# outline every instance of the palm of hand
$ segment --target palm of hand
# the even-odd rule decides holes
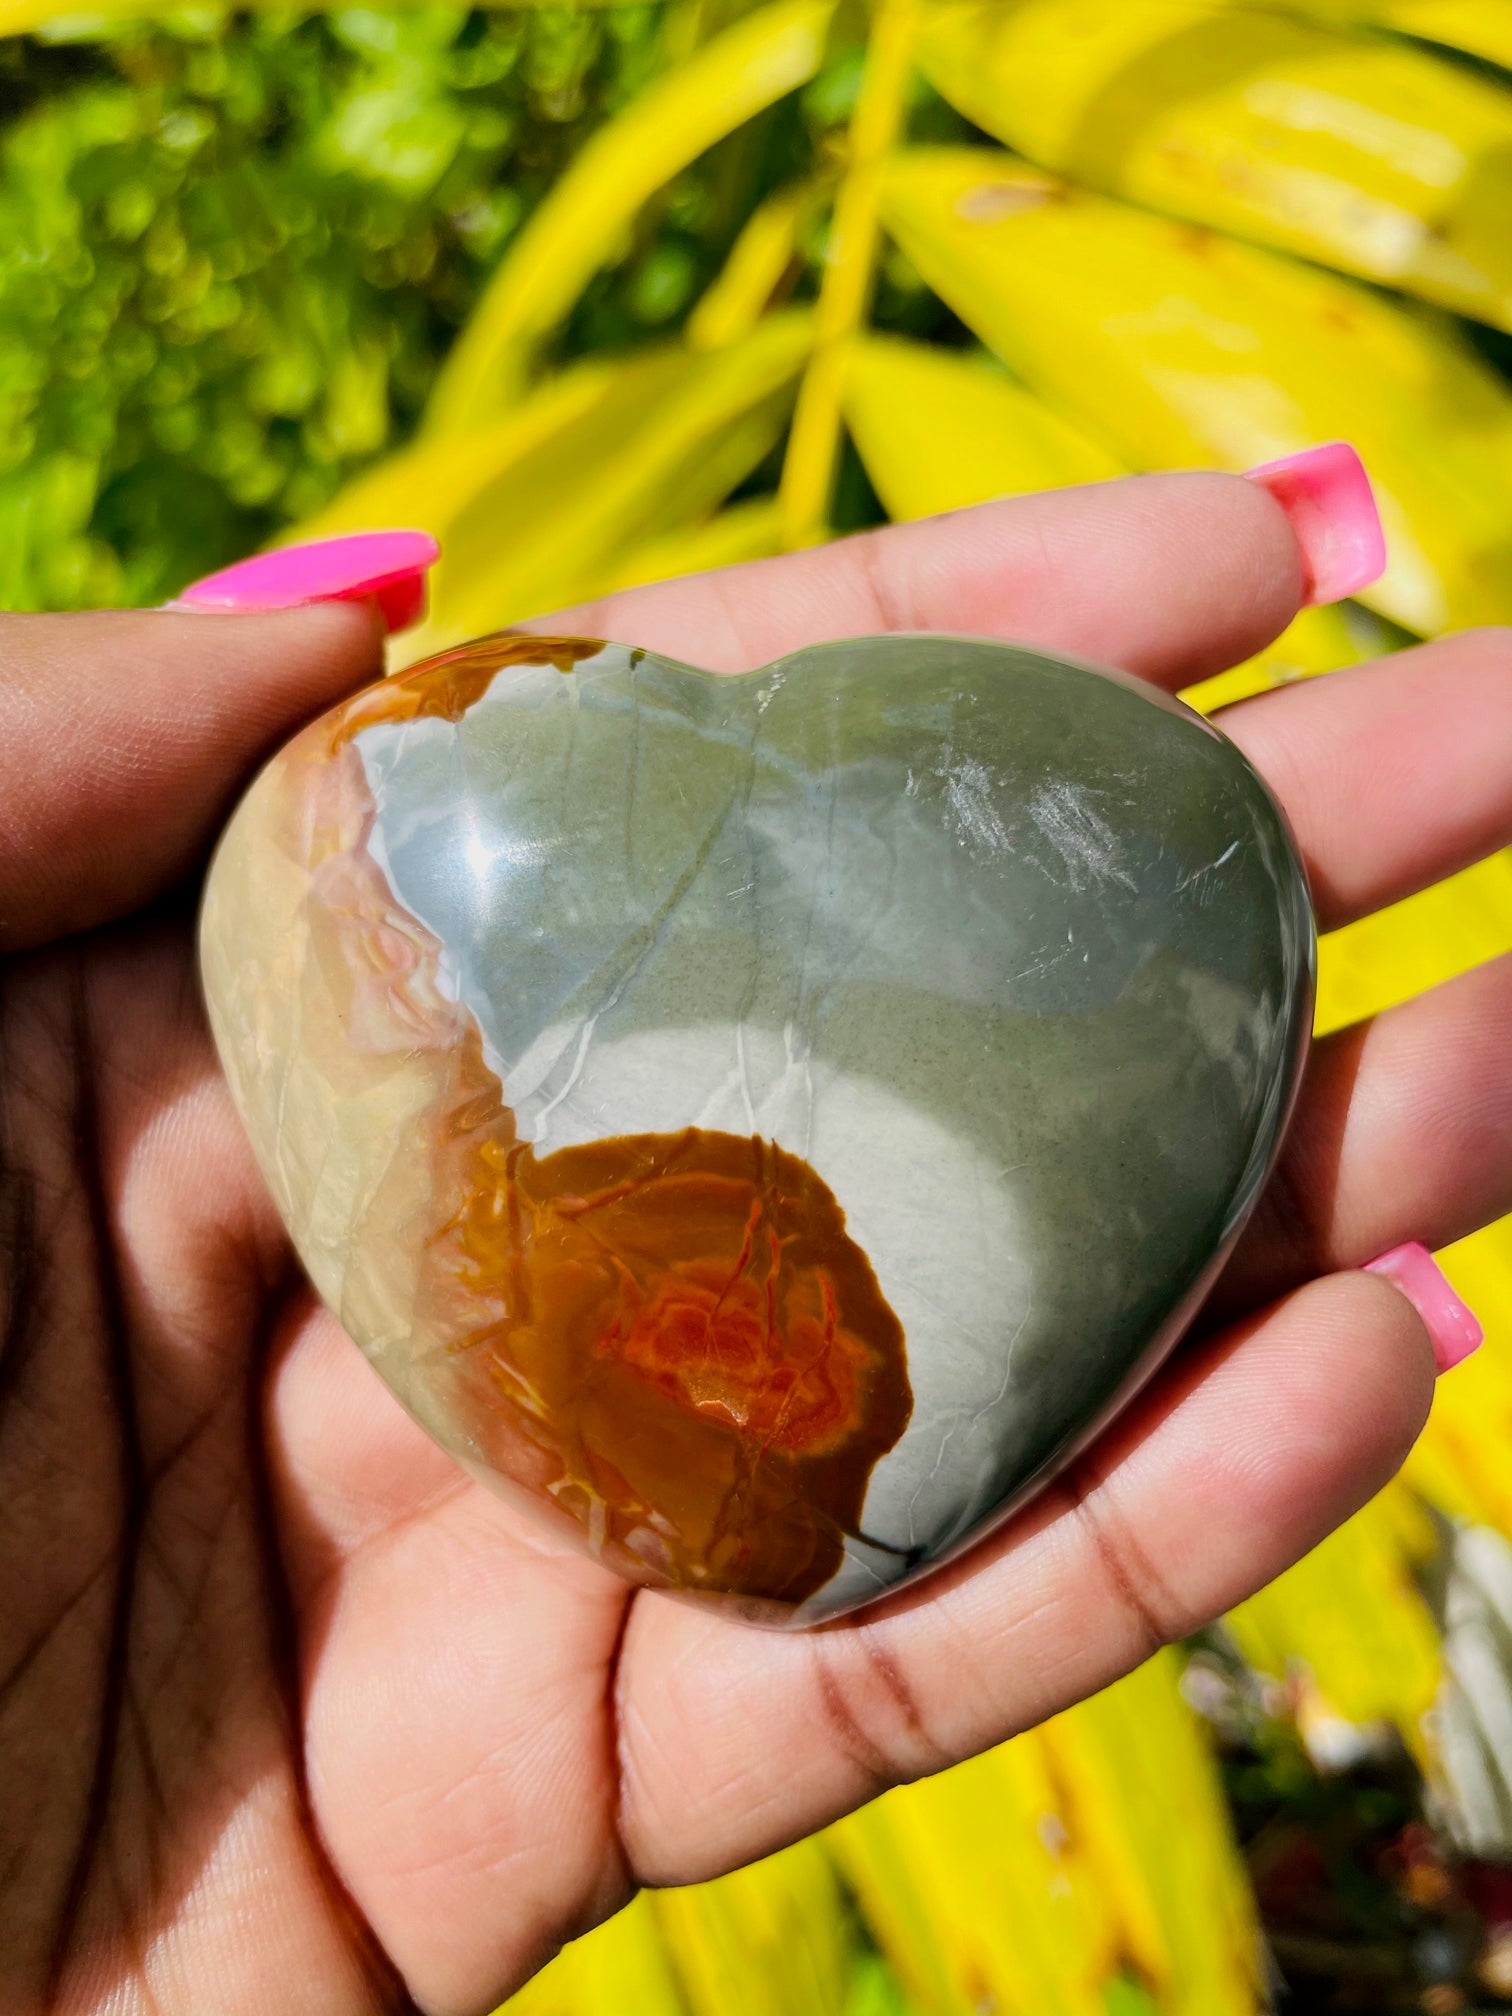
[[[153,757],[196,806],[122,850],[122,808],[143,801],[140,763],[102,793],[58,782],[76,759],[66,735],[27,780],[0,852],[10,942],[44,947],[11,960],[0,1023],[6,1114],[0,1386],[0,1859],[0,1979],[5,2009],[481,2009],[646,1881],[692,1881],[777,1846],[898,1780],[937,1768],[1085,1694],[1277,1572],[1389,1476],[1422,1421],[1432,1371],[1421,1323],[1392,1288],[1347,1269],[1400,1237],[1450,1237],[1512,1202],[1512,1152],[1501,1104],[1474,1100],[1480,1154],[1465,1153],[1469,1087],[1502,1038],[1512,976],[1496,967],[1319,1052],[1285,1168],[1223,1288],[1221,1316],[1123,1423],[1022,1518],[947,1573],[861,1621],[806,1636],[768,1636],[624,1587],[470,1482],[407,1420],[301,1281],[225,1094],[199,1007],[186,898],[47,946],[68,928],[126,914],[192,860],[259,750],[374,669],[372,632],[351,609],[268,619],[100,618],[105,646],[127,625],[163,668],[160,687],[111,704],[183,709],[208,635],[266,688],[253,704],[202,691]],[[1215,559],[1212,591],[1145,638],[1115,635],[1119,567],[1081,611],[1042,616],[1006,583],[1021,540],[1040,568],[1059,510],[1084,513],[1129,574],[1152,564],[1119,487],[1075,504],[1004,506],[887,537],[917,576],[902,605],[877,610],[874,544],[747,575],[751,607],[780,586],[796,629],[822,592],[821,633],[950,620],[1117,658],[1173,683],[1252,649],[1290,613],[1297,570],[1275,507],[1226,479],[1181,479],[1204,493],[1167,499],[1163,565],[1186,574],[1193,540],[1239,545],[1238,569],[1274,576],[1235,616],[1235,559]],[[1359,733],[1364,696],[1319,688],[1255,702],[1248,732],[1289,798],[1326,914],[1343,915],[1441,872],[1512,833],[1506,666],[1462,654],[1459,740],[1440,752],[1458,825],[1392,848],[1353,805],[1347,838],[1286,748]],[[728,592],[717,579],[639,595],[571,622],[719,663],[768,657],[788,642],[772,613],[756,638],[732,633]],[[1457,1060],[1434,1084],[1433,1167],[1405,1182],[1387,1136],[1409,1072],[1452,1044]],[[15,626],[20,713],[80,637],[75,618]],[[80,725],[101,714],[98,667],[77,688]],[[1484,750],[1491,688],[1502,745]],[[1421,739],[1423,707],[1394,733]]]

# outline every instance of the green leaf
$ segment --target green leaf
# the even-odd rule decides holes
[[[918,150],[895,158],[884,197],[886,224],[929,285],[1051,406],[1077,420],[1135,468],[1215,465],[1239,470],[1332,437],[1356,442],[1374,479],[1390,546],[1389,571],[1361,600],[1416,632],[1512,617],[1512,396],[1444,317],[1398,304],[1331,273],[1082,192],[988,149]]]
[[[1083,184],[1384,282],[1509,329],[1512,323],[1512,94],[1424,51],[1266,12],[1220,9],[1192,0],[953,0],[930,12],[919,59],[936,86],[964,115],[1029,158]]]
[[[672,72],[647,86],[628,107],[590,140],[512,244],[438,379],[427,419],[433,431],[465,431],[496,416],[516,397],[534,350],[566,314],[594,272],[610,258],[625,229],[646,199],[706,149],[816,73],[822,54],[835,0],[774,0],[711,41]]]

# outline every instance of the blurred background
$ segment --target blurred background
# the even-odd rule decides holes
[[[656,5],[186,8],[0,0],[0,607],[150,603],[265,542],[339,529],[420,523],[446,543],[430,621],[402,642],[403,660],[606,587],[803,545],[870,523],[1139,468],[1249,465],[1340,435],[1358,444],[1377,483],[1394,557],[1363,605],[1306,614],[1269,653],[1190,696],[1205,706],[1463,624],[1512,621],[1512,0],[665,0]],[[1500,1226],[1449,1254],[1449,1271],[1489,1326],[1488,1348],[1446,1384],[1405,1476],[1321,1550],[1211,1632],[1047,1727],[719,1883],[645,1898],[565,1953],[508,2006],[520,2016],[1233,2016],[1265,2008],[1457,2015],[1512,2007],[1512,1236]],[[1324,943],[1320,1023],[1351,1021],[1512,946],[1512,864],[1503,856]]]

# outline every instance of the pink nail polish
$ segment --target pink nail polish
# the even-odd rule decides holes
[[[408,627],[425,615],[426,573],[439,557],[439,544],[430,534],[413,529],[355,534],[266,551],[197,581],[183,591],[175,605],[200,610],[244,613],[288,609],[326,601],[373,600],[390,632]]]
[[[1388,1277],[1414,1306],[1429,1332],[1439,1373],[1447,1372],[1473,1354],[1484,1340],[1482,1325],[1454,1290],[1428,1249],[1420,1243],[1409,1243],[1389,1251],[1368,1264],[1366,1270]]]
[[[1368,476],[1358,453],[1346,442],[1335,442],[1283,458],[1247,472],[1248,479],[1271,492],[1288,516],[1303,555],[1307,576],[1308,605],[1339,602],[1378,579],[1386,566],[1386,540]]]

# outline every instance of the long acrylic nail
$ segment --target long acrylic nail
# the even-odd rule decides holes
[[[1429,1250],[1420,1243],[1409,1243],[1388,1251],[1368,1264],[1366,1270],[1390,1279],[1415,1307],[1429,1332],[1439,1373],[1447,1372],[1473,1354],[1483,1342],[1484,1330],[1470,1309],[1457,1294]]]
[[[1385,536],[1369,479],[1359,454],[1346,442],[1335,442],[1286,457],[1246,472],[1249,479],[1267,490],[1286,512],[1302,553],[1307,577],[1307,605],[1337,602],[1378,580],[1387,563]]]
[[[255,555],[192,584],[170,605],[204,611],[245,612],[282,610],[328,601],[370,600],[376,605],[390,633],[420,621],[426,610],[426,573],[439,557],[439,544],[430,534],[416,530],[395,530],[355,534],[280,548]]]

